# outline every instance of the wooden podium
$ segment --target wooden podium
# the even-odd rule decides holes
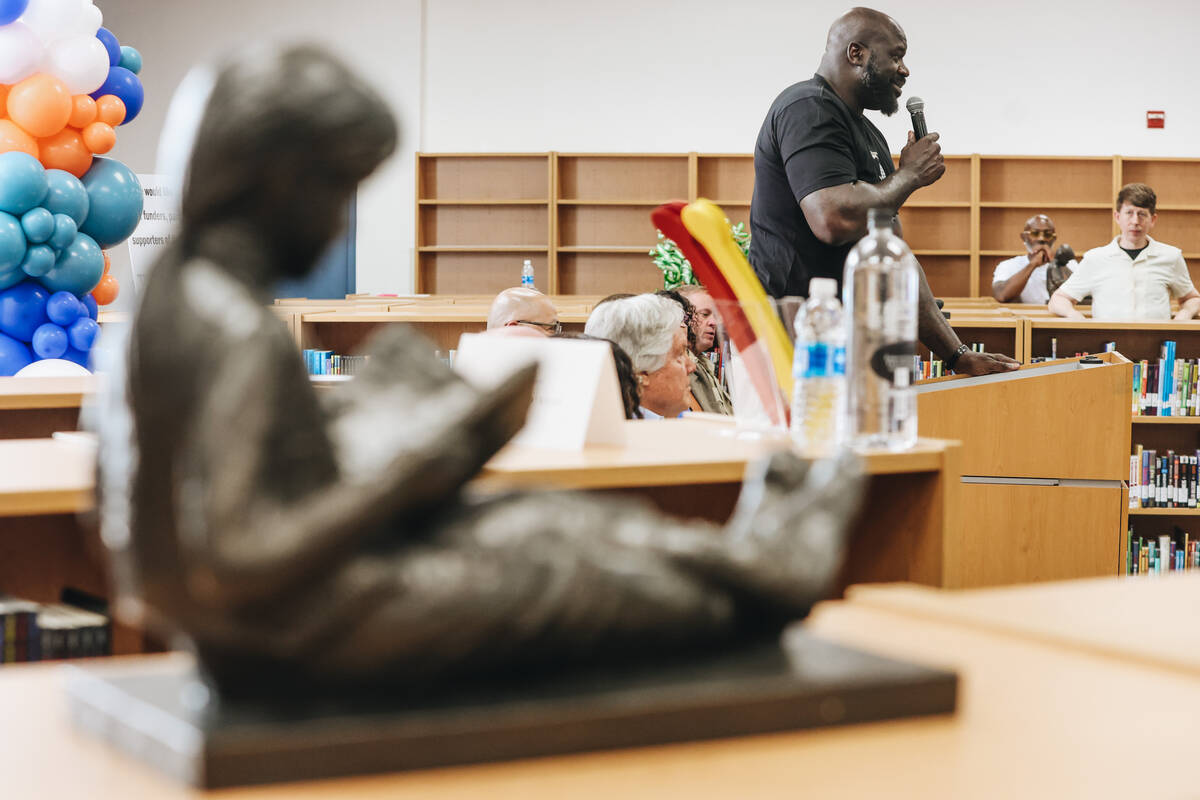
[[[918,385],[919,430],[922,437],[957,439],[962,442],[961,531],[948,539],[941,585],[960,588],[1120,574],[1127,517],[1132,364],[1118,353],[1103,353],[1094,364],[1071,359],[1027,365],[1014,372],[977,377],[951,376]]]

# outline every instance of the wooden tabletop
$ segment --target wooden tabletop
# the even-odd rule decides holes
[[[86,434],[52,439],[17,439],[0,441],[0,517],[36,514],[58,514],[81,512],[93,506],[95,444]]]
[[[95,375],[44,377],[0,377],[0,410],[59,408],[79,408],[85,395],[94,394],[99,388],[101,378]]]
[[[509,445],[488,462],[481,476],[483,483],[528,486],[554,486],[564,488],[615,488],[733,482],[741,482],[748,463],[771,452],[792,446],[783,433],[738,428],[731,418],[712,419],[711,414],[674,420],[626,421],[626,445],[590,445],[581,451],[551,450]],[[942,468],[946,448],[955,444],[939,440],[920,440],[914,449],[898,453],[872,451],[864,454],[864,467],[869,474],[883,474],[938,471]]]
[[[1197,784],[1190,768],[1195,748],[1195,721],[1200,715],[1200,680],[1194,675],[959,624],[894,612],[857,601],[821,603],[806,624],[817,634],[864,649],[958,670],[961,678],[959,708],[954,716],[894,721],[826,729],[386,775],[230,790],[203,795],[172,783],[104,745],[74,731],[67,720],[63,673],[51,664],[0,667],[0,751],[4,758],[5,796],[175,800],[200,796],[270,800],[420,798],[424,800],[546,798],[596,800],[774,798],[797,796],[820,798],[1064,798],[1195,797]],[[1185,607],[1156,609],[1183,622],[1200,599],[1193,582]],[[141,664],[173,665],[186,656],[141,657]],[[1059,590],[1067,597],[1081,584],[1063,584]],[[947,603],[965,595],[946,593]]]

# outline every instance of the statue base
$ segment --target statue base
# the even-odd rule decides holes
[[[449,697],[400,702],[382,695],[336,703],[297,696],[287,707],[207,702],[207,690],[190,667],[169,673],[129,667],[73,667],[68,689],[73,722],[179,781],[206,788],[325,778],[734,736],[951,712],[955,709],[957,682],[955,674],[854,651],[796,630],[788,632],[786,651],[777,643],[755,645],[669,664],[640,665],[558,677],[530,686],[467,694],[457,690]]]

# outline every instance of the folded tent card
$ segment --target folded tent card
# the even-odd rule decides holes
[[[624,444],[624,411],[610,345],[606,342],[563,339],[510,338],[480,334],[463,334],[458,345],[455,368],[466,380],[483,389],[495,386],[525,364],[536,361],[539,369],[526,424],[513,441],[525,446],[561,450],[579,450],[586,444]]]

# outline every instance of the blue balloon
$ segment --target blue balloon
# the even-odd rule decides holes
[[[68,346],[67,352],[63,354],[62,358],[78,364],[90,370],[91,369],[90,360],[90,352],[84,352]]]
[[[89,197],[81,181],[70,173],[62,170],[52,169],[46,171],[48,190],[46,197],[41,205],[54,214],[64,214],[72,218],[77,225],[81,225],[88,215],[90,207]]]
[[[28,5],[28,0],[0,0],[0,25],[7,25],[18,19],[25,11]]]
[[[0,333],[0,376],[11,376],[29,364],[34,360],[32,354],[26,345],[7,335]]]
[[[29,247],[25,257],[20,266],[20,271],[32,278],[39,278],[46,274],[54,265],[57,258],[54,250],[47,244],[37,244]]]
[[[64,214],[54,214],[54,221],[55,225],[54,231],[48,242],[54,250],[60,251],[66,248],[74,239],[78,232],[75,221],[70,217]]]
[[[86,316],[86,309],[81,301],[71,292],[59,291],[51,295],[47,301],[46,312],[48,317],[51,322],[64,327],[69,326],[82,316]]]
[[[100,332],[100,328],[96,321],[84,316],[73,323],[67,330],[70,346],[75,349],[84,352],[90,350]]]
[[[135,118],[141,110],[144,100],[144,90],[139,78],[130,70],[120,66],[112,66],[105,81],[100,88],[91,94],[94,99],[110,94],[116,96],[122,100],[126,108],[126,115],[121,124],[127,124]]]
[[[26,251],[26,236],[19,220],[10,214],[0,211],[0,273],[6,272],[19,265],[25,257]]]
[[[120,51],[121,55],[120,60],[118,65],[128,70],[136,75],[140,73],[143,63],[142,57],[139,51],[132,47],[128,46],[121,46]]]
[[[94,320],[98,320],[98,304],[93,296],[89,293],[82,296],[82,303],[85,305],[87,316]]]
[[[79,231],[91,237],[103,248],[109,248],[125,240],[135,229],[141,216],[143,205],[142,187],[133,171],[120,162],[109,158],[95,157],[91,167],[83,176],[82,182],[90,201],[90,210]]]
[[[54,215],[46,208],[38,206],[28,211],[21,217],[21,226],[28,241],[32,244],[40,244],[48,241],[54,231]]]
[[[47,192],[48,186],[45,171],[37,159],[24,152],[18,151],[0,152],[0,211],[19,216],[40,204]]]
[[[96,37],[104,46],[107,52],[110,66],[115,66],[120,62],[121,56],[121,48],[115,35],[105,27],[100,27],[96,33]]]
[[[41,278],[42,284],[52,292],[65,291],[77,294],[90,291],[96,286],[103,274],[104,262],[103,253],[96,241],[86,234],[80,233],[60,255],[53,268]]]
[[[40,359],[54,359],[59,358],[65,354],[69,345],[68,332],[62,326],[49,322],[38,327],[34,332],[31,343],[34,354]]]
[[[36,282],[27,280],[0,292],[0,332],[24,342],[29,342],[37,328],[48,321],[45,309],[50,292]]]

